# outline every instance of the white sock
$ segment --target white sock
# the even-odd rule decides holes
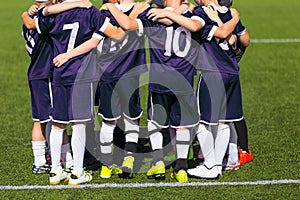
[[[76,124],[72,126],[72,135],[71,142],[73,153],[74,168],[73,172],[78,175],[81,176],[84,174],[83,165],[84,154],[85,150],[86,136],[86,125],[84,124]]]
[[[127,142],[138,143],[139,133],[138,135],[139,131],[139,126],[137,120],[132,120],[125,117],[124,116],[125,131],[126,135],[125,136],[125,141]]]
[[[62,164],[66,169],[72,167],[74,164],[72,155],[70,145],[70,143],[66,143],[68,144],[63,144],[61,150]]]
[[[61,164],[60,162],[61,152],[61,148],[62,144],[63,136],[64,129],[62,129],[58,130],[53,127],[52,127],[50,135],[51,154],[52,167],[51,171],[57,172],[61,172],[62,170]]]
[[[117,125],[110,124],[103,122],[102,121],[102,125],[100,131],[100,147],[101,153],[108,154],[112,153],[112,149],[113,135],[114,130],[116,126]],[[104,144],[109,144],[107,145],[102,145]]]
[[[218,165],[222,165],[223,159],[227,149],[229,143],[230,133],[230,129],[228,124],[219,124],[218,129],[217,135],[215,141],[215,152],[216,164]]]
[[[32,147],[34,158],[34,165],[38,167],[39,166],[41,166],[45,164],[46,163],[45,152],[46,145],[46,141],[45,140],[43,141],[32,141]]]
[[[151,122],[148,122],[148,132],[151,134],[149,135],[151,146],[153,151],[158,149],[162,149],[163,145],[163,138],[162,133],[158,131],[158,128],[158,127]],[[155,131],[156,129],[157,131]]]
[[[198,128],[197,135],[198,140],[203,154],[204,160],[204,164],[209,168],[214,167],[212,166],[216,165],[215,157],[214,144],[214,139],[212,133],[206,129],[206,127],[202,124],[200,124]]]
[[[238,151],[237,144],[233,143],[229,143],[229,154],[228,161],[232,164],[234,164],[238,162],[239,161],[238,156]]]
[[[187,159],[188,154],[189,150],[190,142],[190,131],[187,129],[183,129],[179,130],[176,130],[176,151],[177,159]]]

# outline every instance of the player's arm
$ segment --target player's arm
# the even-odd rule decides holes
[[[93,37],[91,38],[75,48],[65,53],[60,54],[53,59],[53,62],[56,67],[60,67],[61,66],[70,59],[77,56],[81,55],[88,52],[97,47],[97,46],[100,42],[102,39],[103,38],[99,39],[98,37]]]
[[[199,30],[203,27],[205,23],[204,20],[200,20],[188,18],[186,17],[169,10],[164,10],[154,9],[150,9],[148,13],[148,18],[153,20],[154,21],[155,21],[162,18],[168,18],[174,22],[184,27],[193,32],[195,32]]]
[[[214,33],[215,38],[216,37],[225,39],[229,37],[232,32],[233,32],[236,25],[239,21],[240,17],[239,18],[239,14],[236,9],[231,8],[232,18],[232,19],[222,25],[223,26],[218,27]]]
[[[123,40],[126,35],[125,31],[120,27],[116,28],[110,23],[108,23],[107,27],[103,32],[105,35],[115,40],[119,41]]]
[[[60,13],[64,11],[72,9],[77,7],[82,8],[88,8],[92,6],[92,3],[88,0],[83,0],[79,1],[67,2],[51,5],[44,8],[43,13],[45,16],[55,14]]]
[[[36,28],[35,21],[29,14],[28,12],[23,12],[22,17],[21,15],[24,24],[26,27],[26,28],[30,29],[34,29]]]
[[[248,47],[250,44],[250,36],[247,30],[245,30],[243,34],[238,34],[238,39],[240,43],[243,47]]]
[[[133,18],[136,17],[138,12],[133,10],[132,12],[134,12],[130,17],[126,15],[118,9],[115,5],[110,3],[105,3],[100,9],[109,10],[114,17],[117,21],[120,26],[125,30],[134,30],[139,28],[137,21]]]

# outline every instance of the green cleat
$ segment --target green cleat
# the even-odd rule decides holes
[[[104,165],[102,165],[100,173],[100,177],[103,178],[110,178],[112,175],[112,168],[110,168]]]
[[[188,182],[188,176],[186,171],[185,170],[181,170],[179,171],[176,173],[177,172],[172,172],[171,174],[171,178],[174,179],[176,179],[177,182]]]
[[[165,179],[165,166],[163,161],[160,161],[158,162],[149,169],[146,175],[147,175],[148,179],[163,180]]]
[[[133,168],[134,158],[132,156],[129,156],[125,157],[123,162],[122,165],[122,173],[119,174],[120,179],[121,178],[125,178],[125,179],[127,178],[132,179],[134,176]]]

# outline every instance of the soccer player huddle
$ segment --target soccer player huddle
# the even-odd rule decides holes
[[[150,143],[152,159],[152,165],[145,175],[150,179],[161,180],[165,178],[166,170],[163,147],[165,129],[171,128],[175,131],[174,138],[175,160],[171,177],[180,182],[187,182],[189,177],[209,179],[219,178],[223,170],[240,170],[240,165],[252,161],[252,153],[248,148],[247,128],[243,115],[241,90],[238,63],[250,42],[249,34],[241,22],[239,14],[236,9],[230,8],[232,1],[226,0],[195,0],[196,6],[182,0],[156,0],[136,3],[132,0],[107,0],[99,10],[88,0],[76,1],[35,0],[35,5],[22,14],[23,24],[23,36],[26,41],[26,47],[31,59],[28,71],[28,80],[31,96],[33,125],[32,132],[32,147],[34,156],[33,173],[50,173],[50,184],[55,185],[64,180],[68,180],[68,185],[73,186],[92,181],[92,174],[84,170],[84,158],[87,140],[92,136],[87,133],[87,126],[95,117],[94,106],[98,106],[98,114],[103,118],[98,138],[101,159],[100,178],[109,178],[114,174],[118,174],[120,178],[134,178],[135,155],[140,135],[140,121],[143,111],[140,105],[140,76],[149,70],[147,119],[148,119],[147,133]],[[114,132],[120,119],[124,125],[125,142],[123,162],[119,170],[114,167],[113,159],[114,147]],[[193,168],[188,166],[188,154],[195,137],[199,142],[204,162]],[[45,156],[46,145],[50,149],[51,165],[47,163]],[[193,82],[198,69],[201,72],[196,89]],[[71,143],[66,133],[68,123],[72,129]],[[146,57],[148,51],[150,60]]]

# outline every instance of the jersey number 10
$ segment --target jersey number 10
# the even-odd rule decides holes
[[[167,34],[165,46],[165,51],[164,55],[167,56],[171,56],[172,49],[173,47],[173,52],[179,57],[185,57],[189,51],[189,50],[191,46],[191,35],[190,31],[189,31],[183,27],[178,27],[174,32],[174,27],[168,27],[166,28]],[[180,47],[180,35],[183,33],[185,36],[185,47],[181,51],[182,47]]]

